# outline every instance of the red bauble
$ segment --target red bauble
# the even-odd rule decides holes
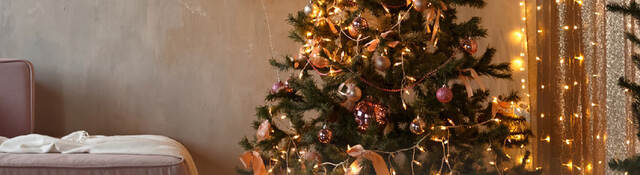
[[[447,103],[451,101],[453,97],[453,94],[451,90],[445,85],[442,86],[444,87],[439,88],[436,93],[436,96],[439,102],[440,101],[442,103]]]
[[[355,120],[358,126],[358,130],[362,131],[366,131],[369,126],[370,120],[374,120],[380,125],[385,125],[387,121],[386,114],[387,116],[387,107],[380,104],[374,103],[371,98],[368,98],[359,102],[354,108],[354,112]]]
[[[461,41],[461,45],[462,49],[464,49],[467,53],[471,54],[475,54],[477,52],[478,46],[476,41],[470,38],[468,39],[464,39],[466,40]]]
[[[330,142],[331,142],[333,135],[331,130],[327,129],[326,124],[318,133],[318,140],[322,143],[326,144]]]

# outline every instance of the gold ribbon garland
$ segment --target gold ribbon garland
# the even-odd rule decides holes
[[[461,71],[462,72],[468,72],[470,73],[470,77],[466,76],[461,73],[459,75],[459,79],[461,79],[462,80],[467,92],[468,97],[472,97],[473,95],[473,89],[470,84],[469,79],[474,80],[475,80],[476,84],[478,84],[482,90],[485,90],[485,88],[484,84],[480,81],[478,80],[479,76],[475,70],[471,68],[468,68]]]
[[[268,174],[265,167],[264,163],[259,153],[255,151],[246,151],[241,155],[240,160],[244,166],[245,168],[254,170],[253,171],[254,175],[266,175]]]
[[[363,145],[355,145],[357,146],[350,147],[346,150],[347,154],[353,157],[358,158],[363,158],[367,159],[371,161],[373,165],[377,175],[390,175],[389,169],[388,168],[383,158],[378,154],[372,151],[366,150],[361,146]]]
[[[439,29],[439,21],[442,15],[442,11],[447,9],[447,7],[445,3],[441,1],[439,1],[440,7],[435,7],[432,3],[425,11],[425,19],[426,21],[425,26],[427,33],[432,33],[432,35],[431,42],[435,42],[437,33],[438,33]],[[430,26],[432,23],[434,27],[430,28]]]

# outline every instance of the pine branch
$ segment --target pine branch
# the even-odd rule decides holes
[[[633,1],[627,6],[628,5],[618,4],[608,4],[607,6],[607,10],[616,13],[621,13],[625,15],[629,15],[632,16],[637,19],[640,19],[640,7],[637,2]]]
[[[628,158],[624,160],[618,159],[614,159],[610,161],[609,162],[609,167],[613,170],[623,172],[627,172],[630,174],[636,174],[640,173],[640,156],[633,156],[635,157]]]

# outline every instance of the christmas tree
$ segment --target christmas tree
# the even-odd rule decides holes
[[[531,133],[526,127],[526,118],[515,114],[522,109],[517,104],[520,97],[515,93],[493,98],[477,79],[484,76],[500,79],[511,79],[511,72],[509,63],[494,64],[491,60],[497,50],[489,48],[483,54],[478,53],[476,40],[487,35],[486,29],[480,28],[480,18],[474,17],[465,21],[457,21],[455,7],[466,6],[479,9],[485,5],[484,0],[313,0],[300,11],[289,16],[288,20],[293,27],[289,37],[302,45],[297,55],[269,62],[279,71],[293,74],[285,81],[275,83],[266,98],[267,104],[257,108],[257,119],[252,125],[257,131],[255,139],[244,138],[240,143],[247,151],[240,158],[249,171],[239,170],[243,174],[469,174],[536,174],[525,168],[530,159],[525,147]],[[514,149],[520,153],[518,157],[510,155],[508,149]]]
[[[634,118],[634,122],[638,127],[638,121],[640,121],[640,85],[626,78],[622,77],[619,80],[618,84],[624,88],[632,94],[633,101],[632,104],[632,114]],[[624,160],[614,159],[609,162],[610,168],[617,171],[626,172],[625,174],[640,174],[640,154],[635,156],[631,157]],[[634,1],[627,5],[615,4],[611,4],[607,5],[607,9],[612,12],[619,13],[632,16],[635,20],[640,19],[640,8],[637,3]],[[630,40],[636,46],[640,45],[640,39],[630,32],[625,33],[626,38]],[[637,67],[640,68],[640,55],[636,54],[632,54],[632,58]],[[640,132],[636,135],[640,138]]]

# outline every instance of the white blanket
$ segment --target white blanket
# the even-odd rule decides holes
[[[90,136],[86,131],[77,131],[61,138],[57,138],[36,134],[23,135],[8,139],[4,137],[0,137],[0,152],[11,153],[61,153],[65,154],[70,153],[112,154],[128,154],[151,155],[163,155],[176,157],[182,159],[188,167],[191,175],[198,175],[197,169],[191,156],[186,148],[178,142],[165,136],[151,135],[137,135],[115,136]]]

